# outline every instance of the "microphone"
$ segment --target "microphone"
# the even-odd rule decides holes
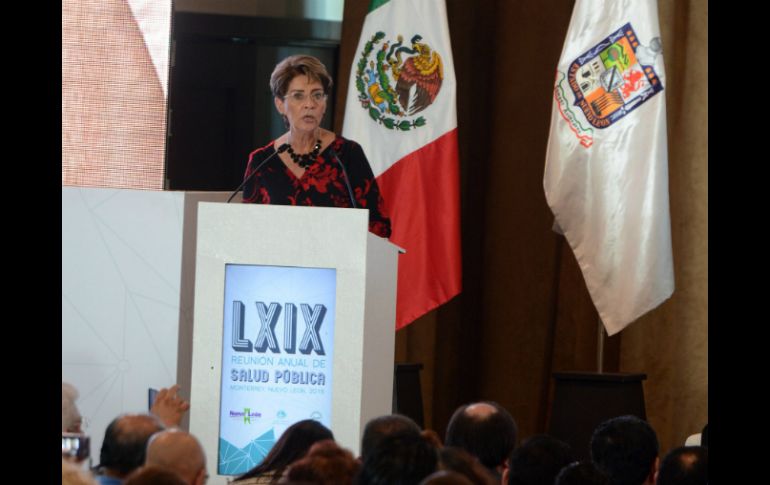
[[[352,190],[346,170],[343,164],[339,158],[335,150],[329,145],[329,151],[334,160],[339,164],[342,169],[346,185],[353,208],[357,208],[357,206],[353,194]]]
[[[269,156],[264,160],[251,172],[231,195],[228,199],[226,203],[230,203],[233,198],[245,185],[249,181],[250,181],[263,165],[279,154],[287,150],[291,146],[287,143],[283,143],[274,153]]]

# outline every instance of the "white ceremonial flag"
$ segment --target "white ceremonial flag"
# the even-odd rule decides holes
[[[674,284],[669,209],[665,93],[666,84],[656,0],[577,0],[556,73],[553,105],[544,179],[546,199],[579,264],[592,299],[609,335],[613,335],[672,295]]]

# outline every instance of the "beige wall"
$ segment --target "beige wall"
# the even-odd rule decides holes
[[[707,3],[698,1],[684,2],[660,2],[661,29],[668,82],[667,93],[671,216],[676,285],[676,289],[671,299],[629,327],[622,335],[621,356],[621,371],[641,371],[649,374],[645,389],[649,421],[658,432],[663,449],[683,444],[688,435],[700,432],[708,420],[708,102],[708,58]]]

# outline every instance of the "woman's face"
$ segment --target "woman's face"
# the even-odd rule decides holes
[[[309,77],[300,75],[293,78],[290,83],[284,99],[275,98],[276,107],[280,113],[286,116],[292,130],[310,132],[314,131],[319,127],[326,108],[326,98],[322,85],[319,81],[311,81]]]

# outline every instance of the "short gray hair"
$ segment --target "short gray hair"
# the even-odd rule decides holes
[[[66,431],[75,425],[78,421],[82,419],[81,415],[75,404],[75,402],[79,396],[77,389],[72,385],[62,381],[62,431]]]
[[[270,86],[273,97],[282,98],[286,95],[289,85],[294,78],[301,75],[307,76],[310,80],[320,82],[325,94],[329,95],[333,84],[332,79],[323,63],[318,59],[312,56],[306,55],[295,55],[286,58],[276,65],[270,79]]]

